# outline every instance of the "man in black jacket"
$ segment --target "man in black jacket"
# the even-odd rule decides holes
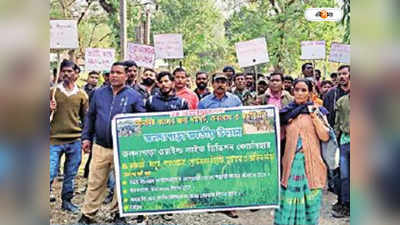
[[[139,93],[131,88],[127,87],[126,82],[128,78],[127,71],[127,66],[121,62],[117,62],[112,65],[109,81],[111,85],[100,88],[95,91],[91,100],[88,113],[86,117],[82,134],[82,149],[86,154],[93,149],[93,159],[90,166],[88,186],[82,211],[82,216],[78,222],[80,224],[89,224],[97,222],[94,219],[96,214],[104,200],[107,180],[110,172],[114,166],[113,145],[111,129],[111,122],[114,116],[121,113],[128,113],[145,112],[143,99]],[[118,204],[115,190],[113,200],[110,204],[110,211],[115,214],[113,223],[121,223],[126,224],[125,219],[120,217],[118,211]]]
[[[338,69],[338,77],[339,81],[338,86],[331,89],[325,96],[323,100],[323,106],[330,112],[327,116],[328,121],[331,127],[335,127],[336,107],[336,103],[338,99],[345,95],[349,93],[350,89],[350,65],[341,65]],[[341,192],[340,187],[339,173],[338,170],[329,170],[328,173],[328,190],[338,194]],[[332,206],[333,211],[340,211],[344,207],[341,203],[340,195],[338,195],[338,202]]]
[[[339,82],[337,87],[331,89],[325,96],[323,100],[323,105],[329,112],[329,113],[327,117],[328,121],[332,128],[335,124],[335,105],[337,100],[341,97],[349,93],[350,87],[350,66],[348,65],[341,65],[338,69],[338,76]]]
[[[175,85],[174,78],[172,74],[168,72],[160,72],[157,76],[157,80],[160,84],[160,92],[155,94],[151,96],[146,103],[146,108],[148,112],[161,112],[170,111],[185,110],[189,109],[187,101],[177,96],[176,97],[174,86]]]

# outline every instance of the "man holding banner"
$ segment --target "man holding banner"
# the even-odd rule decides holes
[[[227,92],[228,88],[228,76],[224,73],[217,73],[212,76],[212,81],[214,92],[207,96],[202,99],[199,104],[199,109],[221,108],[225,108],[242,106],[241,100],[235,95]],[[235,211],[223,211],[221,212],[232,218],[239,218]]]
[[[212,94],[208,95],[201,100],[198,107],[200,109],[218,108],[222,108],[235,107],[242,106],[242,102],[241,101],[237,96],[227,92],[228,88],[228,76],[223,73],[217,73],[213,75],[212,79],[212,83],[214,91]]]
[[[171,73],[167,72],[160,72],[157,76],[157,80],[160,85],[160,92],[152,95],[146,103],[146,108],[148,112],[160,112],[171,111],[184,110],[189,109],[189,105],[188,105],[187,101],[177,96],[176,97],[174,86],[175,88],[175,82],[174,77]]]
[[[181,98],[185,99],[188,103],[189,105],[189,109],[194,110],[192,109],[197,109],[198,104],[199,100],[197,96],[193,91],[188,88],[187,89],[188,75],[186,72],[183,68],[176,68],[173,72],[174,80],[175,78],[175,83],[176,95]]]
[[[90,167],[88,186],[82,211],[82,215],[78,223],[88,224],[95,223],[94,218],[104,199],[104,194],[106,190],[109,173],[114,167],[114,161],[113,144],[111,130],[111,121],[116,114],[125,113],[130,113],[145,112],[143,100],[139,93],[132,89],[126,86],[128,68],[124,62],[116,62],[111,66],[110,81],[111,86],[102,87],[95,91],[91,100],[88,114],[85,123],[84,129],[82,133],[82,148],[84,152],[89,153],[93,142],[93,158]],[[114,223],[126,223],[124,218],[121,218],[118,212],[118,205],[116,191],[114,191],[115,196],[110,204],[110,210],[114,215]]]
[[[134,89],[140,94],[141,94],[144,99],[144,101],[147,101],[151,95],[153,95],[159,91],[157,87],[156,86],[156,72],[152,69],[146,68],[143,73],[142,80],[143,81],[139,84],[135,84]]]

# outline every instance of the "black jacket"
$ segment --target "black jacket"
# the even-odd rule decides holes
[[[113,146],[111,128],[111,122],[114,116],[121,113],[126,113],[145,112],[144,104],[141,95],[131,88],[125,87],[114,97],[111,86],[106,86],[101,88],[96,89],[93,95],[85,121],[82,133],[82,140],[89,140],[93,142],[94,138],[96,143],[106,148],[112,148]]]
[[[159,112],[172,111],[185,110],[189,109],[187,101],[175,95],[169,96],[165,96],[160,93],[161,92],[158,92],[154,95],[150,96],[145,106],[146,106],[147,112]]]
[[[329,91],[325,96],[323,100],[323,105],[329,112],[329,114],[327,116],[328,121],[332,128],[333,126],[334,128],[336,112],[334,111],[336,110],[335,107],[336,101],[341,97],[349,93],[347,92],[345,92],[342,88],[338,87],[336,87],[329,90]]]

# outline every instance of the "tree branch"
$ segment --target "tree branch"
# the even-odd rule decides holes
[[[270,4],[272,5],[273,9],[276,13],[276,14],[280,14],[280,12],[278,8],[275,3],[275,0],[269,0]]]
[[[98,23],[96,23],[93,28],[91,34],[88,45],[90,48],[93,41],[93,38],[96,27],[100,24]]]
[[[100,38],[98,42],[100,42],[104,40],[104,39],[112,34],[112,32],[108,33],[101,38]]]
[[[88,5],[86,9],[82,12],[77,22],[78,26],[79,25],[83,18],[87,13],[90,7],[93,2],[94,1],[88,0],[87,1]]]
[[[117,11],[116,10],[110,3],[106,2],[106,0],[99,0],[99,2],[103,9],[109,14],[113,14]]]

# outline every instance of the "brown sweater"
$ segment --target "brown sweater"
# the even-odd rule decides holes
[[[57,106],[53,119],[50,124],[50,145],[57,145],[69,143],[79,140],[81,136],[82,126],[84,119],[86,113],[88,109],[88,96],[84,91],[80,89],[70,96],[68,96],[62,91],[58,89],[55,94],[55,98]],[[53,87],[50,92],[50,96],[54,89]]]
[[[313,120],[309,114],[301,114],[294,119],[284,128],[286,131],[286,143],[284,155],[282,161],[283,168],[281,181],[283,186],[287,187],[289,177],[296,150],[299,135],[302,139],[303,150],[305,158],[305,166],[306,174],[309,184],[310,189],[322,188],[325,186],[327,177],[327,169],[320,152],[320,140],[325,141],[329,141],[329,130],[317,116]]]

